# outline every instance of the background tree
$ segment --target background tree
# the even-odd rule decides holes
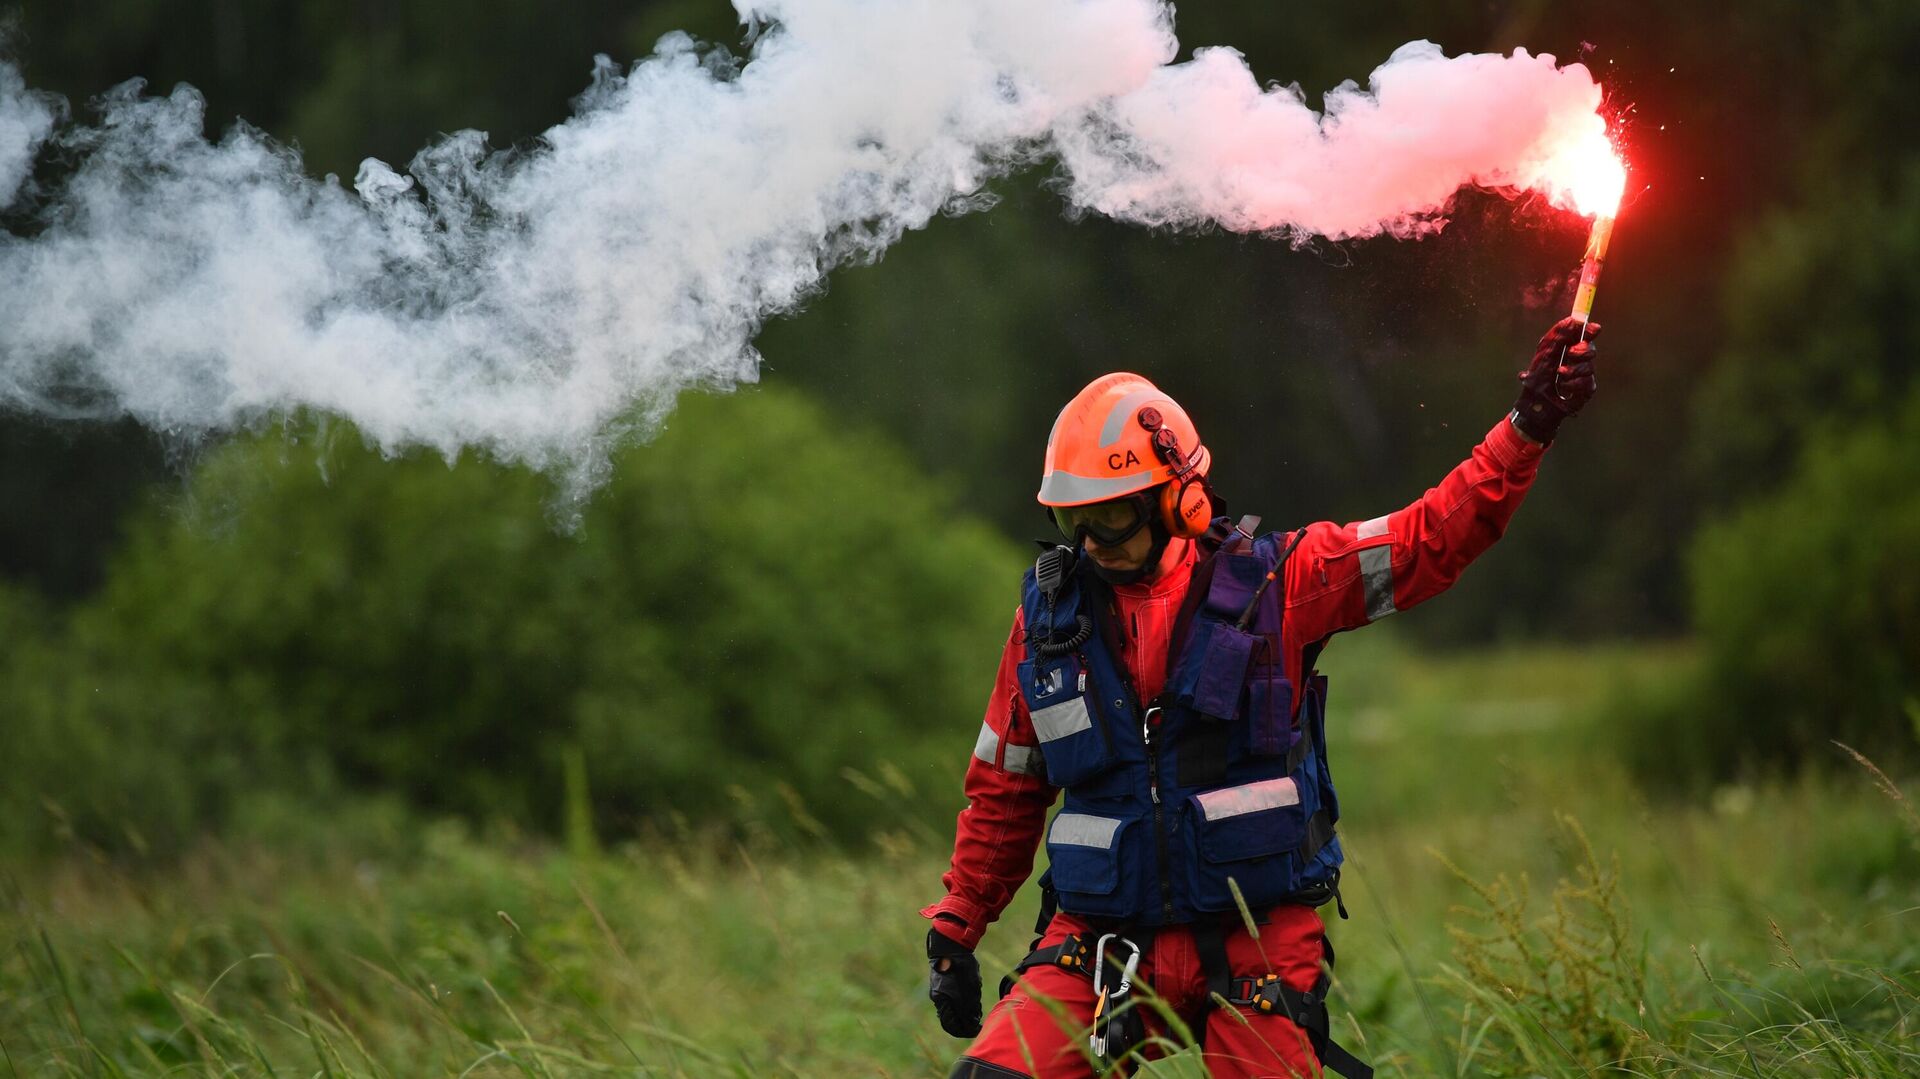
[[[1097,372],[1133,368],[1180,395],[1205,430],[1232,505],[1271,524],[1368,517],[1412,499],[1498,419],[1532,338],[1563,309],[1585,222],[1488,193],[1461,194],[1442,233],[1417,243],[1288,244],[1217,233],[1167,235],[1066,215],[1043,170],[996,183],[993,211],[934,222],[760,336],[768,392],[682,405],[662,439],[624,453],[577,535],[553,528],[547,480],[470,461],[380,460],[346,431],[305,419],[225,445],[193,445],[135,429],[0,415],[0,623],[9,635],[0,720],[36,782],[8,789],[16,806],[44,793],[89,835],[188,834],[268,784],[314,795],[384,790],[431,809],[557,821],[562,756],[584,752],[602,814],[632,827],[672,809],[746,819],[712,800],[716,773],[754,800],[792,789],[830,829],[860,828],[839,763],[965,741],[1009,603],[1019,540],[1047,532],[1031,501],[1040,443],[1060,402]],[[1711,12],[1644,0],[1608,5],[1400,1],[1371,5],[1188,4],[1178,12],[1184,47],[1232,43],[1263,73],[1320,93],[1422,36],[1452,51],[1535,49],[1593,65],[1622,114],[1635,179],[1602,298],[1605,402],[1567,431],[1527,512],[1451,597],[1398,627],[1432,643],[1699,633],[1708,659],[1683,693],[1640,710],[1647,731],[1689,730],[1685,749],[1627,733],[1650,775],[1794,767],[1832,732],[1902,753],[1914,686],[1911,571],[1901,559],[1914,500],[1912,312],[1920,298],[1920,167],[1905,138],[1920,115],[1906,76],[1920,52],[1920,8],[1890,0],[1818,8],[1772,0]],[[443,132],[477,126],[499,147],[525,143],[565,116],[598,51],[627,64],[673,28],[736,45],[730,4],[484,1],[453,17],[430,1],[10,0],[0,13],[30,83],[85,101],[132,75],[204,89],[216,131],[240,117],[302,149],[310,171],[350,176],[366,155],[402,164]],[[793,700],[842,718],[818,737],[796,738]]]

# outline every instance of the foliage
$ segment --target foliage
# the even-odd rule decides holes
[[[44,797],[91,839],[120,846],[130,830],[177,845],[200,826],[223,822],[246,791],[393,791],[420,808],[559,825],[565,757],[577,753],[599,822],[617,834],[650,825],[698,829],[772,819],[845,834],[868,831],[867,815],[844,799],[843,768],[893,758],[922,780],[925,760],[966,742],[1011,609],[1018,557],[877,438],[836,429],[819,410],[789,393],[758,391],[688,402],[656,443],[627,452],[573,536],[555,529],[540,478],[473,462],[382,461],[341,430],[253,439],[214,452],[196,471],[178,508],[159,503],[140,519],[99,596],[73,613],[63,633],[16,652],[7,687],[18,804]]]
[[[1587,1069],[1622,1061],[1644,1037],[1639,1027],[1647,1011],[1644,962],[1632,938],[1631,917],[1621,893],[1619,857],[1603,867],[1584,830],[1570,817],[1558,821],[1572,849],[1572,876],[1561,880],[1551,892],[1549,914],[1533,919],[1528,878],[1503,875],[1484,885],[1441,856],[1443,864],[1474,893],[1480,905],[1453,909],[1462,920],[1449,926],[1456,966],[1446,977],[1465,1002],[1461,1025],[1470,1025],[1473,1005],[1498,1022],[1474,1044],[1472,1055],[1511,1065],[1523,1063],[1516,1074],[1533,1074],[1562,1056]],[[1504,1073],[1497,1063],[1488,1074]]]
[[[1752,232],[1724,288],[1729,332],[1723,360],[1714,370],[1695,406],[1700,434],[1693,446],[1703,497],[1719,507],[1773,489],[1792,468],[1802,449],[1826,427],[1880,422],[1895,417],[1914,384],[1913,357],[1920,344],[1910,312],[1920,303],[1920,164],[1914,164],[1885,189],[1866,181],[1794,211],[1775,214]]]
[[[1649,985],[1648,951],[1633,927],[1618,853],[1604,867],[1579,823],[1564,815],[1558,821],[1569,841],[1569,872],[1553,889],[1550,914],[1531,918],[1527,880],[1503,874],[1483,885],[1443,856],[1440,861],[1475,895],[1479,905],[1453,908],[1468,924],[1449,924],[1456,960],[1435,982],[1458,1001],[1457,1071],[1488,1075],[1615,1074],[1659,1076],[1700,1074],[1862,1076],[1902,1074],[1914,1066],[1909,1003],[1919,999],[1902,950],[1883,969],[1828,955],[1804,956],[1772,915],[1764,916],[1773,970],[1759,976],[1737,967],[1715,973],[1696,945],[1684,981],[1662,963],[1657,987]],[[1905,797],[1887,781],[1896,803]]]
[[[1459,458],[1511,400],[1510,375],[1560,305],[1586,230],[1581,220],[1485,195],[1460,199],[1443,234],[1415,244],[1386,241],[1305,247],[1221,234],[1165,235],[1064,216],[1040,171],[995,186],[999,207],[910,235],[879,265],[836,274],[828,294],[762,335],[767,379],[800,385],[843,413],[885,429],[983,515],[1020,539],[1034,527],[1028,495],[1052,410],[1096,372],[1138,369],[1178,392],[1202,423],[1235,506],[1279,526],[1323,518],[1363,520],[1409,500]],[[1863,160],[1904,144],[1909,6],[1882,0],[1829,10],[1771,0],[1740,16],[1645,0],[1612,4],[1417,2],[1300,7],[1236,1],[1176,5],[1186,46],[1230,44],[1245,51],[1262,79],[1298,80],[1309,97],[1368,71],[1405,40],[1431,38],[1451,51],[1531,49],[1593,64],[1630,114],[1628,146],[1648,184],[1623,221],[1601,303],[1608,329],[1604,398],[1557,449],[1540,489],[1501,547],[1446,602],[1409,620],[1425,638],[1452,642],[1550,631],[1583,637],[1679,628],[1686,615],[1676,536],[1719,480],[1665,465],[1716,439],[1715,422],[1682,422],[1703,370],[1798,362],[1775,348],[1718,349],[1731,329],[1713,306],[1727,274],[1771,253],[1735,240],[1797,194],[1807,174],[1861,176]],[[452,19],[436,0],[297,0],[269,5],[210,0],[0,1],[0,24],[18,23],[5,45],[34,84],[70,95],[76,107],[127,77],[200,86],[216,133],[238,116],[301,148],[310,172],[350,177],[367,155],[401,165],[444,132],[476,127],[497,147],[526,146],[566,114],[598,51],[628,64],[673,27],[737,47],[744,34],[726,0],[575,0],[560,18],[532,0],[478,0]],[[166,450],[121,432],[72,429],[60,438],[37,431],[0,457],[0,489],[28,527],[0,528],[0,571],[67,598],[91,588],[133,491],[150,482]]]
[[[1019,555],[975,517],[1020,537],[1037,526],[1027,496],[1051,410],[1093,373],[1129,366],[1175,389],[1202,420],[1236,509],[1287,522],[1373,517],[1440,475],[1500,411],[1517,357],[1558,306],[1585,224],[1491,197],[1463,196],[1445,233],[1417,244],[1284,245],[1227,235],[1167,236],[1063,217],[1041,177],[998,184],[999,209],[932,225],[762,337],[768,381],[802,387],[686,401],[658,443],[624,452],[575,533],[557,531],[543,480],[476,462],[379,461],[344,430],[305,423],[214,450],[180,481],[177,446],[137,431],[0,418],[0,1044],[9,1073],[534,1074],[634,1070],[667,1075],[938,1073],[951,1056],[920,996],[914,909],[938,887],[948,803],[1007,614]],[[1585,1073],[1604,1055],[1627,1074],[1914,1075],[1919,845],[1828,739],[1859,745],[1904,780],[1919,733],[1913,374],[1920,184],[1908,146],[1917,5],[1885,0],[1830,7],[1766,0],[1736,16],[1644,0],[1608,5],[1393,2],[1381,5],[1181,4],[1182,39],[1244,48],[1258,71],[1320,91],[1419,36],[1456,50],[1526,47],[1589,60],[1633,109],[1628,148],[1649,188],[1628,207],[1604,290],[1606,395],[1562,440],[1511,533],[1453,594],[1394,629],[1446,641],[1678,629],[1687,623],[1682,540],[1712,515],[1691,557],[1695,643],[1416,654],[1374,629],[1330,649],[1350,865],[1336,1019],[1386,1074]],[[240,115],[302,147],[311,171],[347,174],[369,153],[400,164],[443,130],[482,127],[496,146],[523,145],[563,115],[597,50],[628,62],[670,28],[737,40],[724,0],[479,2],[450,20],[439,2],[0,1],[0,47],[77,104],[131,75],[202,86],[216,130]],[[1556,1041],[1594,950],[1544,942],[1515,901],[1437,868],[1428,848],[1474,870],[1632,898],[1634,942],[1650,1012],[1599,1011],[1574,1047]],[[1531,983],[1490,956],[1437,977],[1448,909],[1478,899],[1546,964]],[[1718,777],[1710,796],[1649,806],[1602,743],[1623,745],[1643,778]],[[1609,859],[1567,860],[1550,808],[1577,814]],[[1029,894],[983,953],[1002,970],[1024,949]],[[1840,762],[1840,774],[1738,776],[1808,759]],[[545,845],[565,819],[570,857]]]
[[[1777,493],[1753,502],[1702,530],[1691,551],[1696,614],[1705,651],[1699,677],[1667,700],[1650,702],[1639,721],[1622,729],[1628,753],[1644,774],[1669,780],[1729,776],[1751,769],[1788,770],[1809,762],[1845,765],[1830,741],[1840,740],[1882,760],[1912,760],[1920,746],[1908,717],[1920,696],[1920,567],[1911,556],[1920,544],[1920,397],[1914,394],[1895,423],[1867,422],[1813,436],[1797,468]]]
[[[793,842],[749,834],[735,847],[662,836],[609,843],[602,854],[570,855],[506,829],[479,830],[456,821],[402,826],[381,806],[334,813],[251,812],[226,842],[205,842],[177,862],[93,858],[87,850],[0,870],[0,1056],[22,1075],[327,1074],[339,1076],[504,1075],[942,1075],[961,1046],[940,1034],[924,994],[923,925],[912,912],[938,892],[948,836],[913,825],[898,783],[868,771],[842,798],[897,825],[871,843]],[[1517,651],[1400,663],[1384,689],[1347,676],[1329,738],[1348,775],[1377,770],[1397,780],[1348,805],[1341,827],[1352,858],[1343,885],[1352,921],[1327,917],[1338,953],[1335,1034],[1390,1078],[1487,1074],[1604,1075],[1897,1076],[1915,1071],[1920,840],[1869,774],[1752,787],[1743,801],[1646,813],[1626,779],[1581,748],[1588,685],[1665,672],[1668,656],[1619,652],[1600,670],[1564,650]],[[1433,848],[1477,878],[1533,879],[1604,898],[1613,914],[1575,897],[1568,924],[1599,928],[1604,947],[1559,950],[1525,913],[1517,932],[1547,960],[1582,957],[1610,968],[1618,939],[1623,973],[1590,982],[1602,1013],[1581,1030],[1626,1022],[1629,1051],[1612,1067],[1563,1051],[1558,1022],[1584,1000],[1576,979],[1551,974],[1542,993],[1508,997],[1501,984],[1544,984],[1530,974],[1449,976],[1447,924],[1467,925],[1454,907],[1486,910],[1474,887],[1430,855]],[[980,950],[990,980],[1024,954],[1035,896],[1025,890]],[[1454,718],[1510,716],[1529,704],[1551,722],[1496,731]],[[1155,1064],[1147,1076],[1197,1075],[1191,1053]],[[1509,686],[1480,673],[1511,662],[1538,681]],[[1413,788],[1397,779],[1444,771],[1446,785]],[[1644,970],[1646,1014],[1634,1007],[1636,970]],[[1590,848],[1560,822],[1577,816]]]

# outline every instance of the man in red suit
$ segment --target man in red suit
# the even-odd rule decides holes
[[[1200,1037],[1209,1074],[1221,1076],[1371,1074],[1328,1037],[1326,968],[1333,962],[1317,907],[1339,896],[1338,806],[1324,744],[1325,681],[1312,668],[1332,634],[1370,624],[1441,593],[1505,531],[1560,424],[1593,396],[1593,325],[1568,318],[1543,337],[1515,404],[1462,463],[1411,505],[1371,520],[1258,534],[1258,518],[1215,518],[1210,453],[1184,409],[1141,376],[1114,373],[1093,382],[1062,409],[1048,441],[1040,495],[1065,540],[1029,571],[970,763],[945,898],[927,907],[931,997],[949,1034],[973,1039],[953,1077],[1092,1077],[1161,1029],[1154,1009],[1138,1005],[1147,987]],[[1043,934],[982,1026],[977,943],[1029,874],[1043,835],[1049,851]],[[1049,826],[1047,812],[1064,792],[1065,804]]]

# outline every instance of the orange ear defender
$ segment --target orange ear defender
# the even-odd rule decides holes
[[[1140,409],[1136,417],[1138,424],[1152,436],[1152,443],[1157,456],[1173,470],[1172,478],[1161,487],[1158,509],[1162,526],[1174,537],[1192,539],[1204,533],[1211,523],[1212,503],[1204,477],[1180,448],[1177,434],[1167,426],[1158,408],[1148,406]]]
[[[1212,503],[1203,481],[1181,481],[1166,485],[1161,493],[1159,509],[1162,522],[1170,534],[1179,538],[1192,539],[1205,533],[1212,520]]]

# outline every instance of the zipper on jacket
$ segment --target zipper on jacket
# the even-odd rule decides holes
[[[1159,792],[1158,744],[1153,740],[1152,727],[1154,717],[1161,709],[1156,706],[1144,710],[1142,725],[1142,735],[1146,754],[1153,819],[1163,924],[1171,924],[1174,916],[1169,868],[1170,857],[1165,826],[1165,811]]]
[[[1117,753],[1103,701],[1097,695],[1090,699],[1089,715],[1097,729],[1109,761],[1117,761]],[[1076,652],[1075,657],[1080,667],[1078,678],[1078,688],[1084,700],[1088,700],[1086,693],[1090,681],[1087,673],[1089,665],[1084,654]],[[1131,694],[1131,686],[1127,690]]]
[[[1133,713],[1142,717],[1141,729],[1148,770],[1158,883],[1163,924],[1172,924],[1174,916],[1170,870],[1170,855],[1165,825],[1165,809],[1159,796],[1158,746],[1152,738],[1150,721],[1153,713],[1159,711],[1158,707],[1144,708],[1124,658],[1116,657],[1117,672],[1124,694],[1124,702],[1131,705]],[[1109,598],[1108,608],[1110,625],[1115,625],[1124,633],[1124,622],[1120,619],[1117,605]]]

